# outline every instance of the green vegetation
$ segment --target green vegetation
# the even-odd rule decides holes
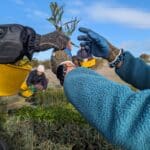
[[[73,19],[69,21],[65,22],[63,20],[64,10],[64,6],[60,6],[55,2],[51,2],[50,5],[51,16],[47,19],[55,28],[55,29],[59,31],[63,31],[65,34],[69,36],[72,35],[72,34],[75,30],[79,22],[79,21],[76,17]]]
[[[35,105],[31,105],[31,107],[24,107],[18,110],[15,110],[8,115],[5,115],[3,122],[3,126],[1,126],[0,135],[1,139],[8,144],[10,149],[15,150],[73,150],[111,150],[118,149],[111,145],[94,129],[89,125],[77,111],[66,99],[63,92],[63,89],[49,89],[44,93],[38,93],[34,100],[35,100]]]
[[[30,62],[28,63],[34,68],[35,68],[40,64],[44,65],[46,69],[51,69],[51,64],[50,60],[38,61],[40,60],[34,59]]]

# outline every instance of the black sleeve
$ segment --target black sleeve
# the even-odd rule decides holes
[[[36,71],[31,71],[28,77],[26,82],[29,87],[32,83],[32,80],[34,76],[35,72]]]
[[[46,89],[48,84],[48,80],[45,76],[44,74],[42,82],[44,90],[45,89]]]

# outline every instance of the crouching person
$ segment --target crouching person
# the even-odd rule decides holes
[[[31,71],[28,77],[26,82],[27,84],[27,86],[32,87],[34,92],[39,91],[46,90],[48,82],[48,81],[45,75],[45,69],[43,65],[39,65],[36,70]]]
[[[26,101],[30,102],[34,102],[35,100],[35,94],[38,92],[43,91],[43,92],[47,89],[48,79],[46,77],[45,73],[45,69],[43,65],[39,65],[36,70],[31,71],[26,81],[26,86],[28,87],[26,91],[24,91],[23,96],[24,94],[26,98],[27,97]]]

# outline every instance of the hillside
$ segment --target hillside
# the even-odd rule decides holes
[[[108,64],[106,63],[108,62],[104,62],[102,66],[97,67],[95,71],[100,74],[111,80],[121,83],[125,84],[123,83],[126,83],[122,81],[119,77],[120,76],[117,76],[114,70],[114,69],[109,68]],[[59,87],[60,85],[58,80],[55,75],[51,70],[52,69],[47,69],[46,71],[46,75],[49,81],[49,86],[52,87]]]
[[[107,62],[103,62],[103,64],[98,66],[98,67],[94,70],[98,73],[113,81],[118,82],[122,84],[126,84],[125,82],[120,79],[118,75],[117,76],[114,70],[114,69],[109,68]],[[0,99],[4,99],[7,100],[8,104],[8,106],[7,104],[8,109],[18,108],[19,106],[19,108],[23,106],[24,105],[29,106],[29,103],[26,103],[24,98],[16,95],[15,96],[5,97]],[[59,80],[57,79],[55,74],[50,70],[52,69],[47,69],[46,72],[46,77],[48,78],[49,82],[48,87],[53,88],[58,88],[62,86],[59,84]]]

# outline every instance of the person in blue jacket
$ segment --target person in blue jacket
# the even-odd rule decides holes
[[[81,44],[91,52],[91,54],[97,57],[101,57],[108,60],[110,67],[114,67],[117,74],[125,81],[131,84],[140,90],[138,91],[132,91],[128,86],[117,83],[111,81],[91,70],[86,68],[79,67],[74,69],[73,64],[71,70],[71,63],[68,62],[60,65],[57,70],[57,76],[60,80],[64,88],[65,93],[68,99],[87,120],[90,124],[96,128],[101,134],[113,144],[121,146],[123,149],[132,150],[150,150],[150,67],[146,64],[140,59],[135,57],[129,52],[121,50],[115,47],[104,38],[98,34],[91,30],[86,28],[80,28],[79,30],[85,34],[78,37],[78,40],[82,40]]]

